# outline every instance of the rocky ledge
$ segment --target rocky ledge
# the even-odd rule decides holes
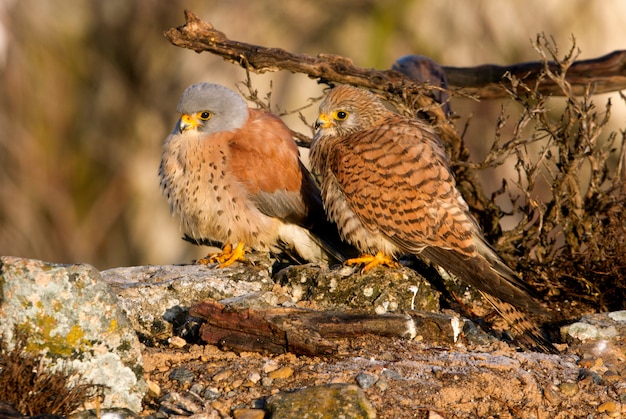
[[[271,418],[472,417],[534,417],[538,418],[617,417],[626,412],[626,312],[588,314],[562,327],[561,356],[521,351],[481,330],[475,323],[439,306],[440,294],[413,269],[376,269],[366,275],[347,267],[293,266],[281,267],[265,255],[251,255],[249,262],[224,269],[201,265],[122,267],[100,272],[87,265],[57,265],[39,261],[9,257],[0,258],[0,333],[5,347],[14,347],[17,333],[26,334],[25,350],[42,357],[42,366],[51,369],[69,367],[85,382],[99,384],[100,393],[70,416],[91,418],[106,412],[113,417]],[[476,294],[458,282],[451,285],[459,300],[475,309],[482,305]],[[25,413],[0,402],[0,413],[22,418]]]

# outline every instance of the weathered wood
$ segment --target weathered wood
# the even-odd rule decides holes
[[[535,87],[539,76],[544,68],[544,64],[539,61],[514,64],[509,66],[490,65],[491,64],[474,67],[443,67],[450,85],[460,87],[464,93],[477,96],[483,99],[501,98],[507,96],[500,84],[505,74],[509,73],[513,76],[525,82],[531,89]],[[566,79],[572,87],[572,92],[576,95],[582,95],[587,85],[592,85],[594,94],[603,93],[621,90],[626,88],[626,51],[621,50],[593,59],[577,61],[573,63],[566,73]],[[546,78],[541,81],[539,91],[543,94],[560,96],[564,94],[559,86],[552,80]],[[558,72],[558,65],[553,62],[548,62],[548,66],[552,72]]]
[[[315,57],[303,54],[295,54],[279,48],[269,48],[231,40],[209,23],[201,20],[190,11],[185,11],[186,25],[166,30],[165,35],[174,45],[200,52],[206,51],[220,56],[226,60],[240,65],[258,73],[282,70],[306,74],[312,78],[338,83],[349,83],[398,95],[411,95],[420,91],[421,86],[410,78],[395,70],[366,69],[355,66],[350,59],[338,55],[320,54]],[[504,74],[508,72],[532,85],[536,82],[543,68],[543,62],[529,62],[509,66],[483,65],[476,67],[444,67],[450,85],[463,94],[469,94],[488,99],[508,97],[506,91],[499,85]],[[574,94],[582,94],[589,83],[594,84],[594,93],[602,93],[620,90],[626,88],[626,51],[616,51],[602,57],[573,63],[566,75],[566,80],[572,85]],[[538,89],[542,94],[562,95],[561,90],[551,80],[544,80]],[[555,63],[548,63],[555,70]]]
[[[463,322],[451,316],[438,313],[414,312],[410,314],[388,314],[378,315],[342,312],[327,312],[307,310],[296,308],[240,308],[227,306],[215,300],[207,300],[198,303],[191,307],[189,315],[206,320],[200,329],[201,338],[206,342],[238,351],[252,351],[278,353],[291,352],[296,354],[317,355],[331,354],[337,351],[341,340],[369,334],[373,335],[413,339],[418,336],[431,341],[452,343],[456,341],[460,331],[458,325]]]

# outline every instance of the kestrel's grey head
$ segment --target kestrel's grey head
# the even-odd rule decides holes
[[[217,84],[203,82],[188,87],[184,92],[178,105],[177,110],[181,116],[174,130],[178,134],[190,129],[196,129],[200,132],[208,134],[223,131],[231,131],[242,127],[249,116],[247,104],[240,95],[228,88]]]

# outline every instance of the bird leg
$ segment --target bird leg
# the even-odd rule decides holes
[[[385,266],[392,268],[398,268],[402,266],[390,257],[386,255],[379,251],[376,255],[363,255],[359,257],[346,260],[345,263],[347,265],[365,265],[361,271],[362,273],[367,271],[371,269],[376,266],[380,265]]]
[[[230,243],[225,244],[221,252],[216,253],[206,257],[197,261],[197,263],[205,264],[214,263],[218,263],[220,268],[224,268],[229,266],[238,261],[245,261],[245,255],[244,242],[239,242],[235,248],[233,249]]]

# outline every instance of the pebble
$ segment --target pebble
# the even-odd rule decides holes
[[[315,418],[373,419],[377,414],[363,392],[357,385],[349,384],[330,384],[328,385],[309,387],[291,392],[280,392],[270,397],[267,401],[267,407],[273,418],[300,418],[304,417]]]
[[[223,370],[215,374],[212,378],[213,381],[217,382],[222,381],[230,377],[233,373],[233,371],[231,370],[225,369],[227,370]]]
[[[263,419],[265,416],[265,411],[260,409],[241,408],[243,409],[235,409],[233,412],[233,419]]]
[[[388,369],[384,369],[386,370],[383,370],[382,375],[388,378],[396,380],[402,380],[402,376],[397,372],[393,370]]]
[[[198,394],[198,395],[202,393],[204,389],[203,385],[198,383],[194,384],[193,384],[189,390],[191,393]]]
[[[269,360],[263,365],[262,370],[263,373],[267,374],[278,369],[280,367],[279,366],[275,361],[271,360]]]
[[[211,387],[206,389],[203,395],[204,399],[208,401],[212,401],[217,400],[220,396],[220,392],[217,388],[213,387]]]
[[[364,373],[360,373],[355,378],[359,387],[364,388],[362,389],[367,389],[371,387],[376,383],[377,379],[378,378],[370,374]]]
[[[223,417],[229,417],[230,415],[230,410],[229,406],[225,403],[219,400],[214,400],[210,405],[213,409],[217,410]]]
[[[621,414],[620,409],[621,411],[619,404],[613,401],[609,401],[599,405],[597,409],[599,413],[605,413],[610,417],[617,417]]]
[[[194,373],[185,367],[180,367],[172,370],[169,375],[169,380],[175,380],[181,383],[181,384],[186,383],[191,383],[195,377]]]
[[[261,379],[261,378],[260,374],[256,372],[253,372],[248,375],[247,379],[251,382],[255,384],[259,382]]]
[[[574,383],[566,383],[559,384],[559,388],[560,392],[566,396],[571,397],[577,394],[579,390],[578,384]]]
[[[160,405],[159,411],[164,412],[168,411],[178,415],[189,415],[189,413],[199,413],[204,410],[203,401],[196,396],[186,393],[183,394],[175,392],[171,392],[164,395],[159,401],[161,406]]]
[[[169,346],[173,348],[177,348],[179,349],[184,348],[187,344],[187,343],[183,338],[176,336],[174,336],[169,339]]]
[[[272,379],[283,379],[291,377],[293,375],[294,371],[291,367],[287,366],[285,366],[269,373],[268,377]]]
[[[158,383],[154,382],[150,380],[146,380],[146,381],[148,388],[148,394],[152,397],[158,398],[161,394],[161,389]]]

